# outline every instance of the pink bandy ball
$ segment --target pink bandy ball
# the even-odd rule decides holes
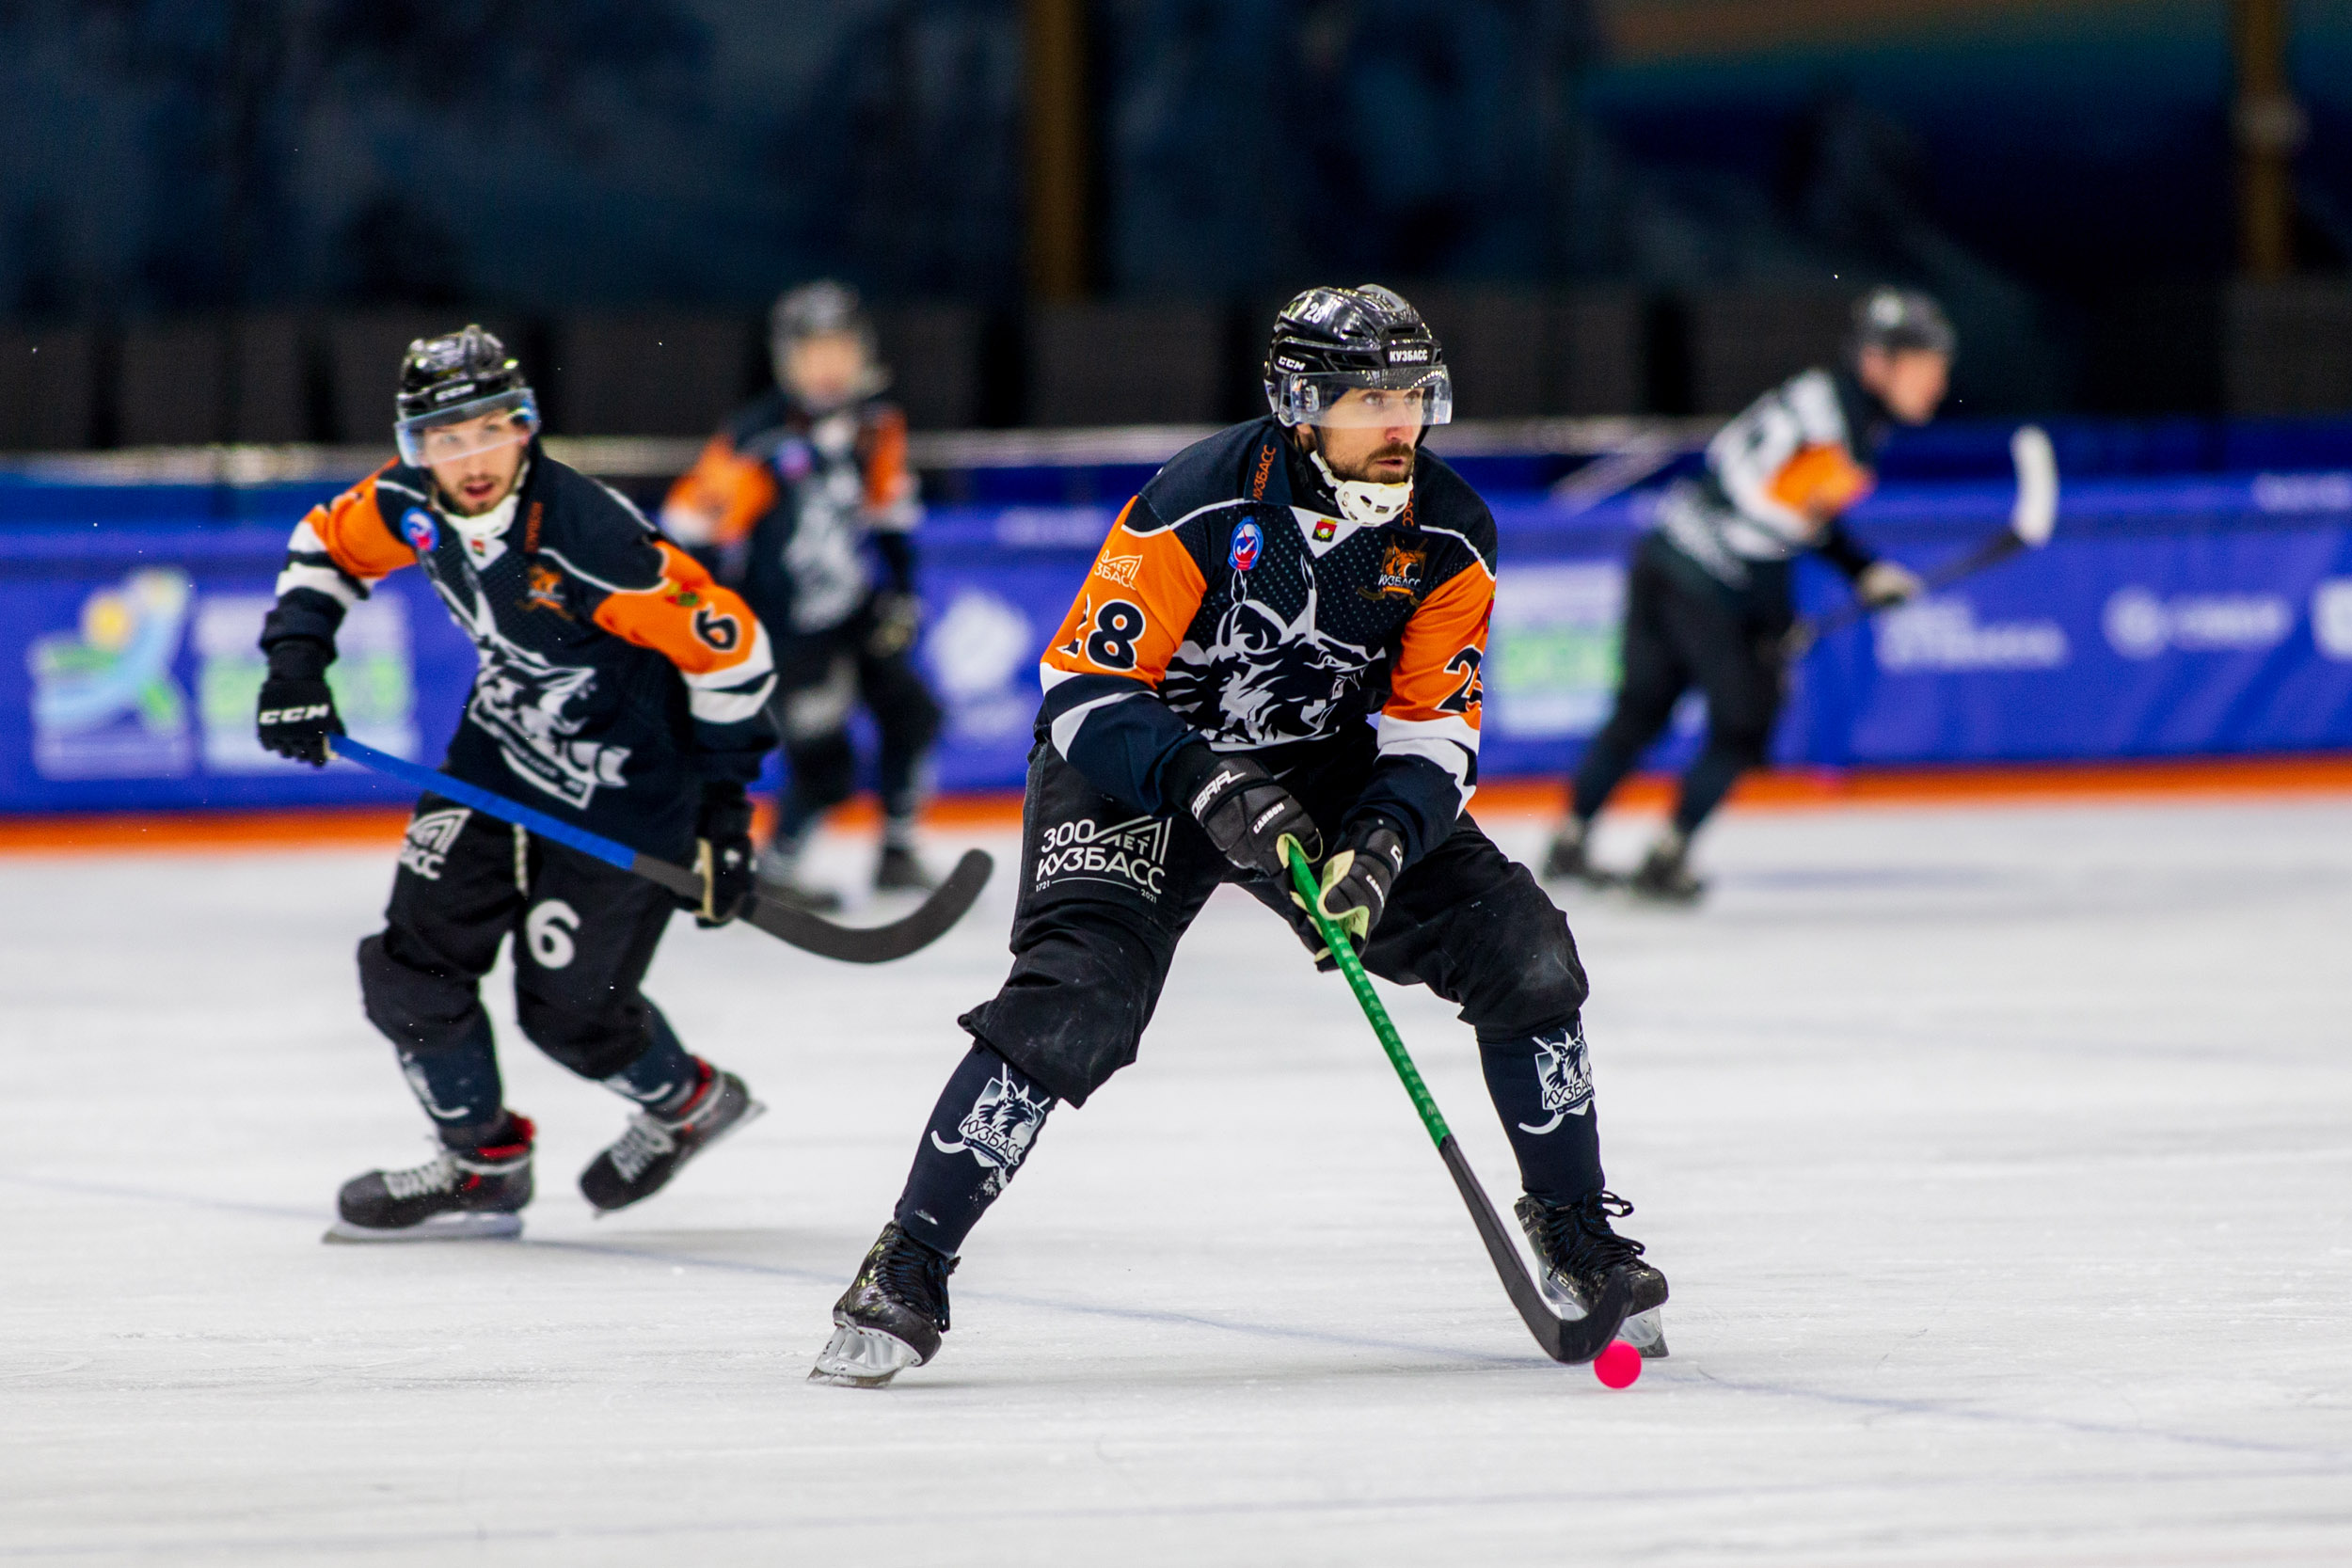
[[[1642,1373],[1642,1358],[1638,1350],[1623,1339],[1613,1340],[1593,1361],[1594,1373],[1603,1385],[1613,1389],[1622,1389],[1633,1384]]]

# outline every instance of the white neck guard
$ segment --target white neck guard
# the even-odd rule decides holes
[[[1411,497],[1412,481],[1391,483],[1339,479],[1328,467],[1319,450],[1310,452],[1312,462],[1336,497],[1343,519],[1365,527],[1388,523],[1403,514]]]
[[[514,484],[505,498],[486,512],[476,515],[461,515],[444,507],[436,507],[461,536],[478,546],[501,536],[511,526],[518,509],[519,498],[528,475],[528,461],[517,471]]]

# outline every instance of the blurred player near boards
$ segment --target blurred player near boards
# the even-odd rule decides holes
[[[1285,918],[1328,965],[1284,870],[1285,847],[1295,843],[1319,868],[1322,911],[1358,943],[1374,974],[1429,987],[1475,1028],[1488,1088],[1513,1145],[1527,1191],[1517,1211],[1540,1259],[1547,1294],[1580,1308],[1619,1275],[1633,1289],[1627,1336],[1660,1354],[1666,1280],[1609,1221],[1631,1210],[1604,1188],[1581,1010],[1588,985],[1565,917],[1463,811],[1476,784],[1483,657],[1495,588],[1496,527],[1477,493],[1420,444],[1426,428],[1451,419],[1451,382],[1437,338],[1405,299],[1371,285],[1308,290],[1279,313],[1263,368],[1270,416],[1232,427],[1179,452],[1120,513],[1041,663],[1042,701],[1028,777],[1012,971],[994,998],[959,1020],[974,1041],[936,1103],[896,1212],[834,1312],[835,1330],[811,1377],[872,1387],[936,1355],[949,1323],[946,1282],[966,1235],[1023,1164],[1057,1103],[1081,1104],[1135,1056],[1183,934],[1217,886],[1236,882]],[[1183,1155],[1154,1151],[1156,1180],[1182,1181]]]
[[[913,658],[920,619],[914,533],[922,514],[907,466],[905,417],[879,395],[889,381],[854,290],[821,280],[788,292],[772,308],[770,327],[775,387],[732,418],[671,490],[660,515],[663,528],[748,599],[774,639],[779,674],[775,704],[789,779],[758,874],[771,895],[818,911],[837,907],[838,895],[806,885],[801,856],[826,811],[850,798],[858,765],[848,725],[852,709],[863,703],[880,733],[879,781],[884,832],[873,885],[880,891],[927,891],[936,883],[917,857],[914,832],[928,755],[942,716]],[[878,584],[868,563],[869,545],[884,574]]]
[[[755,888],[747,786],[774,738],[766,705],[775,681],[768,639],[750,610],[610,489],[545,454],[532,390],[496,336],[473,326],[409,344],[399,375],[396,461],[307,515],[295,528],[261,641],[269,661],[257,718],[264,749],[321,768],[342,726],[326,676],[344,613],[392,571],[419,566],[477,650],[479,672],[441,770],[649,853],[707,865],[698,916],[713,925],[733,917]],[[388,1037],[442,1146],[437,1158],[413,1169],[367,1172],[342,1188],[338,1240],[514,1234],[532,1192],[532,1121],[508,1109],[479,983],[511,934],[518,1024],[548,1056],[640,1107],[621,1137],[586,1166],[580,1185],[600,1212],[652,1195],[688,1160],[760,1111],[741,1079],[690,1053],[640,986],[674,909],[674,896],[648,880],[429,793],[407,828],[384,931],[361,942],[358,958],[365,1014]]]
[[[1672,485],[1632,554],[1622,634],[1622,677],[1613,715],[1589,744],[1571,781],[1571,809],[1547,851],[1545,876],[1612,883],[1588,859],[1591,824],[1628,772],[1666,727],[1680,698],[1693,687],[1705,694],[1709,723],[1704,747],[1685,771],[1672,819],[1626,884],[1638,894],[1678,902],[1697,898],[1705,886],[1688,866],[1692,839],[1744,771],[1763,765],[1784,693],[1783,641],[1794,622],[1791,560],[1813,550],[1846,573],[1863,602],[1878,607],[1905,602],[1920,593],[1920,578],[1900,564],[1876,558],[1844,528],[1840,517],[1875,484],[1872,467],[1892,424],[1920,425],[1931,419],[1945,397],[1956,341],[1945,312],[1931,297],[1915,291],[1881,287],[1856,303],[1845,363],[1838,370],[1808,369],[1760,397],[1708,442],[1703,473]]]

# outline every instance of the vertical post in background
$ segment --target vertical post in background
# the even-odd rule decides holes
[[[1026,263],[1030,295],[1037,300],[1068,301],[1084,297],[1088,283],[1089,124],[1085,24],[1086,0],[1024,0],[1026,124]]]
[[[2306,117],[2292,93],[2288,71],[2289,0],[2232,0],[2232,27],[2236,83],[2232,119],[2236,149],[2240,271],[2254,280],[2277,280],[2293,271],[2293,157],[2307,134]]]

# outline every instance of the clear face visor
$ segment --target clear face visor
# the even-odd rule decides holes
[[[1388,428],[1405,425],[1434,426],[1451,422],[1452,398],[1450,372],[1441,366],[1395,368],[1383,372],[1284,374],[1277,383],[1278,412],[1285,424],[1303,424],[1329,428]]]
[[[533,396],[527,388],[478,399],[397,421],[395,428],[398,449],[405,463],[424,467],[453,462],[505,446],[526,444],[539,432],[541,421]]]

